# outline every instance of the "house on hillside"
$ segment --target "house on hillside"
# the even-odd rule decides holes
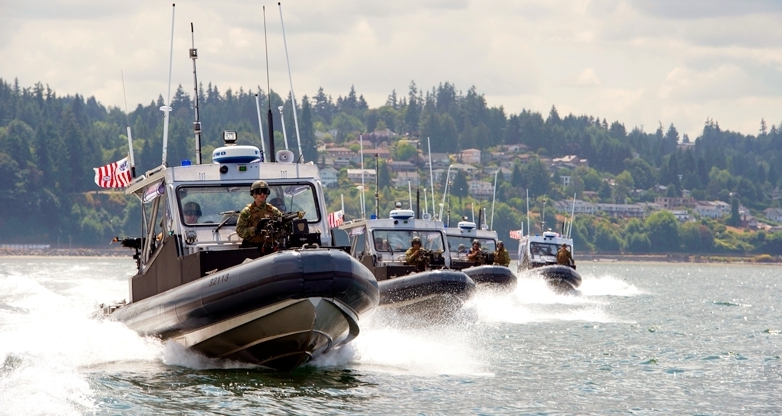
[[[420,177],[418,172],[407,172],[403,171],[398,173],[396,177],[392,179],[393,183],[395,187],[402,187],[407,188],[409,184],[413,189],[420,187]]]
[[[566,156],[552,159],[549,166],[552,168],[563,168],[574,169],[580,166],[589,167],[587,159],[583,159],[575,155],[568,155]]]
[[[765,217],[770,220],[773,221],[778,222],[782,222],[782,208],[768,208],[763,211]]]
[[[468,192],[470,196],[480,199],[492,196],[494,191],[493,184],[489,182],[485,181],[477,180],[469,180],[468,183],[469,190]]]
[[[347,169],[347,178],[352,182],[358,184],[362,184],[362,169]],[[363,180],[365,185],[375,182],[376,173],[376,169],[363,169]]]
[[[354,152],[347,148],[341,147],[333,147],[327,148],[324,153],[325,165],[339,168],[348,166],[351,162],[358,163],[360,159],[358,153]]]
[[[462,163],[476,165],[481,164],[481,151],[477,149],[472,148],[463,150],[459,153],[459,158]]]
[[[338,172],[335,168],[327,167],[320,170],[320,174],[321,182],[325,187],[336,187],[338,183]]]
[[[665,209],[684,207],[690,208],[695,206],[695,199],[688,197],[655,197],[655,203],[659,205]]]

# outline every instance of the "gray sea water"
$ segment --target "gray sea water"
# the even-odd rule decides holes
[[[521,275],[517,289],[510,293],[480,292],[453,321],[423,326],[382,309],[361,324],[361,334],[353,343],[291,373],[271,373],[238,364],[207,359],[169,343],[137,335],[120,324],[91,318],[99,303],[126,298],[134,263],[129,259],[0,257],[0,415],[121,414],[648,414],[781,414],[782,410],[782,268],[772,266],[638,263],[580,263],[583,284],[578,295],[557,295],[533,274]]]

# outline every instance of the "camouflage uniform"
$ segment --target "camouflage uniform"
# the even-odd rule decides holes
[[[409,247],[405,253],[405,257],[407,265],[412,265],[416,266],[416,272],[420,272],[426,270],[426,257],[425,252],[421,247],[416,251],[414,247]]]
[[[266,218],[276,218],[282,215],[281,211],[277,208],[270,204],[266,203],[259,207],[255,202],[249,204],[241,211],[236,227],[237,234],[244,239],[246,244],[255,245],[271,242],[271,236],[264,237],[262,234],[257,234],[256,228],[261,219]]]
[[[557,263],[561,265],[565,265],[569,266],[574,262],[571,254],[566,248],[562,247],[563,248],[560,248],[556,255]]]
[[[476,250],[472,249],[471,250],[470,252],[467,256],[468,260],[472,261],[476,267],[477,266],[483,265],[486,260],[486,255],[480,248]]]
[[[494,253],[494,264],[497,265],[508,266],[510,262],[510,257],[508,251],[503,247],[498,249]]]

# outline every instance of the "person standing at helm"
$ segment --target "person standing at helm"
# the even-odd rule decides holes
[[[411,246],[405,253],[405,257],[407,265],[412,265],[416,266],[416,272],[421,272],[425,270],[426,266],[426,252],[422,248],[421,240],[419,236],[414,236],[411,241]]]
[[[562,265],[571,266],[575,266],[575,263],[570,252],[567,247],[567,244],[563,243],[558,251],[556,255],[557,264]]]
[[[486,256],[484,252],[482,251],[480,241],[475,238],[472,243],[472,247],[467,255],[467,260],[473,262],[476,267],[484,264]]]
[[[494,264],[503,266],[507,267],[510,262],[510,256],[502,241],[498,241],[496,249],[494,253]]]
[[[272,219],[280,217],[282,214],[280,210],[267,202],[267,197],[271,193],[270,189],[265,181],[259,180],[253,183],[249,192],[253,197],[253,202],[247,205],[240,213],[236,228],[237,234],[243,239],[242,246],[247,247],[255,246],[262,248],[262,254],[267,254],[273,251],[272,242],[272,237],[263,233],[264,219]]]

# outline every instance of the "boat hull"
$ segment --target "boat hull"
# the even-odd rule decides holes
[[[118,308],[108,316],[141,333],[174,340],[187,347],[211,357],[225,358],[259,365],[281,371],[292,370],[316,356],[355,338],[359,332],[359,319],[374,312],[379,302],[379,293],[376,280],[369,270],[341,250],[315,249],[282,251],[222,270],[159,294]]]
[[[466,274],[478,285],[486,285],[510,289],[514,288],[517,283],[517,277],[508,267],[497,265],[481,265],[460,270]]]
[[[475,282],[463,272],[451,270],[431,270],[398,277],[378,282],[380,294],[380,306],[397,310],[404,313],[412,313],[425,316],[440,317],[449,315],[460,309],[467,300],[475,293]]]
[[[532,269],[544,277],[549,285],[557,291],[562,293],[576,290],[581,284],[582,279],[579,273],[572,267],[564,265],[548,265]]]

